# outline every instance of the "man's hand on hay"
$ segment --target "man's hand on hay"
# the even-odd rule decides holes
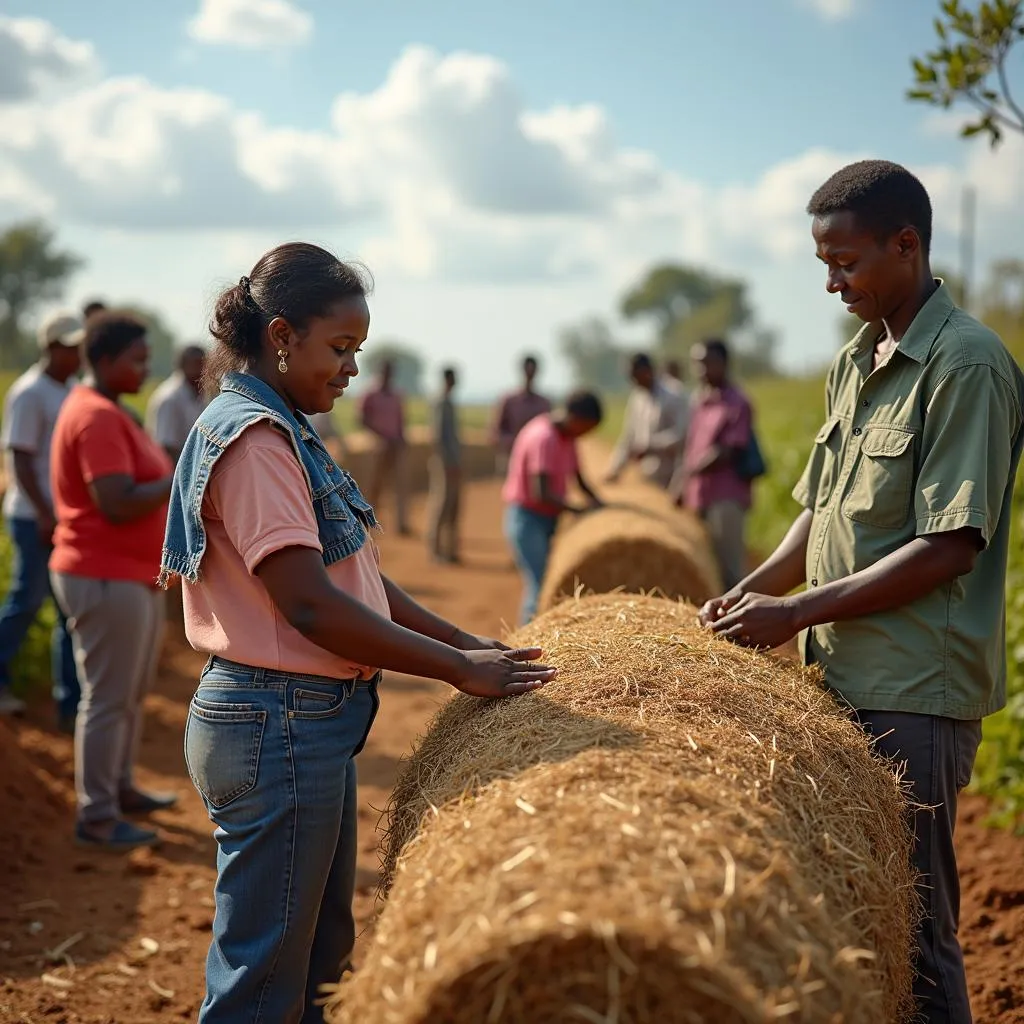
[[[701,621],[719,635],[741,646],[764,649],[774,649],[792,639],[801,629],[796,603],[789,596],[780,598],[747,593],[727,606],[721,603],[726,601],[728,596],[711,601],[700,610]],[[716,608],[705,617],[705,609],[714,604]]]
[[[482,698],[495,698],[524,694],[541,687],[557,676],[557,669],[545,665],[535,664],[542,654],[541,648],[522,648],[510,650],[474,650],[465,652],[465,669],[458,678],[451,680],[452,684],[463,693]]]

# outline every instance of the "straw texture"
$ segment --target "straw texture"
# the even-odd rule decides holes
[[[520,1024],[576,1020],[608,1024],[768,1024],[875,1024],[908,1020],[911,942],[916,911],[903,797],[889,766],[871,756],[866,740],[809,672],[726,644],[698,629],[693,607],[649,597],[605,595],[567,602],[516,635],[516,643],[539,643],[562,672],[558,681],[527,697],[487,703],[458,696],[441,709],[395,787],[385,852],[384,887],[391,890],[361,968],[333,992],[326,1011],[330,1024]]]
[[[680,598],[699,604],[721,591],[720,575],[706,531],[694,514],[674,507],[664,493],[648,485],[635,484],[629,488],[627,501],[591,512],[567,523],[555,537],[539,599],[539,610],[546,611],[566,598],[581,593],[606,593],[619,590],[631,593],[656,593],[669,598]]]

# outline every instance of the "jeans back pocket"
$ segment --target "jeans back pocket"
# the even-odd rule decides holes
[[[212,702],[195,695],[190,705],[185,738],[185,760],[193,784],[211,807],[221,809],[255,787],[267,711],[256,705]]]

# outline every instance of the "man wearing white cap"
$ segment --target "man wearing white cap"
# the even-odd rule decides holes
[[[5,396],[0,444],[4,449],[7,487],[3,502],[3,512],[15,552],[10,588],[0,614],[0,714],[22,714],[25,704],[10,692],[10,666],[46,597],[50,595],[48,561],[55,522],[52,508],[49,470],[51,441],[57,415],[69,391],[69,380],[80,370],[82,326],[77,316],[58,313],[44,322],[38,334],[41,359],[15,381]],[[58,607],[52,645],[52,677],[60,727],[71,732],[79,697],[79,689],[73,653],[63,614]]]

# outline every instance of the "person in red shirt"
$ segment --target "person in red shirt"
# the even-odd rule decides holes
[[[575,440],[598,427],[604,414],[599,399],[590,392],[581,391],[570,394],[562,410],[534,417],[519,433],[513,445],[502,495],[506,506],[504,531],[525,584],[519,624],[527,624],[534,616],[552,540],[560,515],[564,512],[581,513],[602,504],[580,472]],[[567,498],[569,483],[574,480],[587,499],[587,506],[572,505]]]
[[[49,566],[54,593],[69,622],[83,690],[75,732],[76,840],[80,845],[118,849],[156,844],[158,834],[125,821],[124,814],[149,812],[173,805],[175,796],[143,793],[133,783],[133,766],[142,726],[142,702],[156,670],[164,619],[163,595],[157,586],[173,467],[165,451],[147,435],[136,417],[122,406],[122,395],[138,393],[147,374],[149,358],[145,324],[129,314],[102,310],[87,321],[83,345],[91,373],[83,384],[74,389],[63,404],[55,426],[51,454],[51,482],[57,523]]]
[[[724,341],[713,339],[694,347],[692,354],[694,374],[702,386],[694,400],[681,468],[672,486],[680,504],[692,510],[703,519],[710,535],[726,589],[733,587],[746,574],[745,519],[751,505],[751,480],[743,476],[737,467],[752,438],[752,409],[749,400],[729,379],[729,352]]]

